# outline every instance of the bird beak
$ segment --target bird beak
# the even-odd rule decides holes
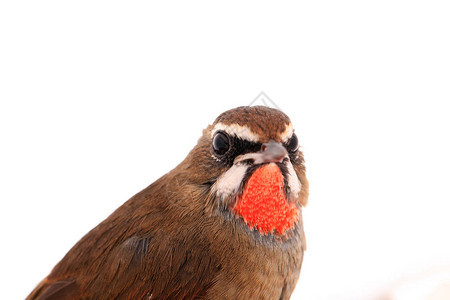
[[[239,164],[246,161],[251,161],[251,164],[260,164],[274,162],[282,162],[286,157],[290,157],[287,151],[281,143],[278,143],[271,139],[269,142],[261,145],[261,150],[257,152],[253,152],[240,155],[234,160],[234,165]]]
[[[257,163],[276,162],[281,162],[285,159],[284,158],[288,157],[288,153],[285,148],[281,143],[278,143],[273,140],[271,140],[267,143],[262,144],[261,151],[258,152],[256,156],[259,159],[255,159],[259,162]]]
[[[271,140],[267,143],[262,144],[261,150],[257,152],[244,154],[239,156],[235,159],[234,164],[238,164],[242,162],[251,160],[251,164],[259,164],[273,162],[282,162],[287,156],[288,158],[288,153],[284,146],[280,143]]]

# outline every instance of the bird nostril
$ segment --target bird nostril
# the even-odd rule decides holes
[[[254,164],[255,160],[253,159],[246,159],[244,162],[245,164],[250,165]]]
[[[262,151],[265,151],[267,149],[267,145],[263,144],[261,148]]]
[[[279,156],[274,156],[273,158],[276,162],[280,162],[280,163],[284,162],[284,160],[285,156],[283,155],[277,155]]]

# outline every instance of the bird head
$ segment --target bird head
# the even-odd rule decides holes
[[[203,135],[185,160],[185,164],[191,181],[204,189],[212,205],[219,212],[246,225],[249,229],[263,235],[283,236],[294,230],[301,217],[301,207],[306,205],[308,196],[308,182],[306,176],[303,155],[299,148],[299,141],[288,116],[279,110],[262,106],[243,106],[225,112],[218,116],[216,120],[204,130]]]

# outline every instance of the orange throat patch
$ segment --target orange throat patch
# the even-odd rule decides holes
[[[270,163],[255,170],[244,187],[242,197],[238,199],[233,209],[235,213],[242,217],[245,223],[251,228],[255,228],[262,234],[271,234],[275,232],[281,236],[288,230],[294,227],[299,215],[299,209],[295,204],[287,202],[283,191],[284,179],[280,169],[275,163]]]

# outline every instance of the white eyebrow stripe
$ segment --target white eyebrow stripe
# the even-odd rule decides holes
[[[283,142],[287,142],[292,136],[294,132],[294,130],[292,124],[290,123],[286,128],[283,133],[281,133],[280,137],[282,141]]]
[[[228,125],[221,123],[217,123],[214,127],[211,133],[211,137],[213,137],[216,132],[220,130],[224,131],[230,135],[233,135],[246,140],[253,142],[258,142],[259,139],[257,135],[253,132],[246,126],[242,126],[237,124],[232,124]]]

